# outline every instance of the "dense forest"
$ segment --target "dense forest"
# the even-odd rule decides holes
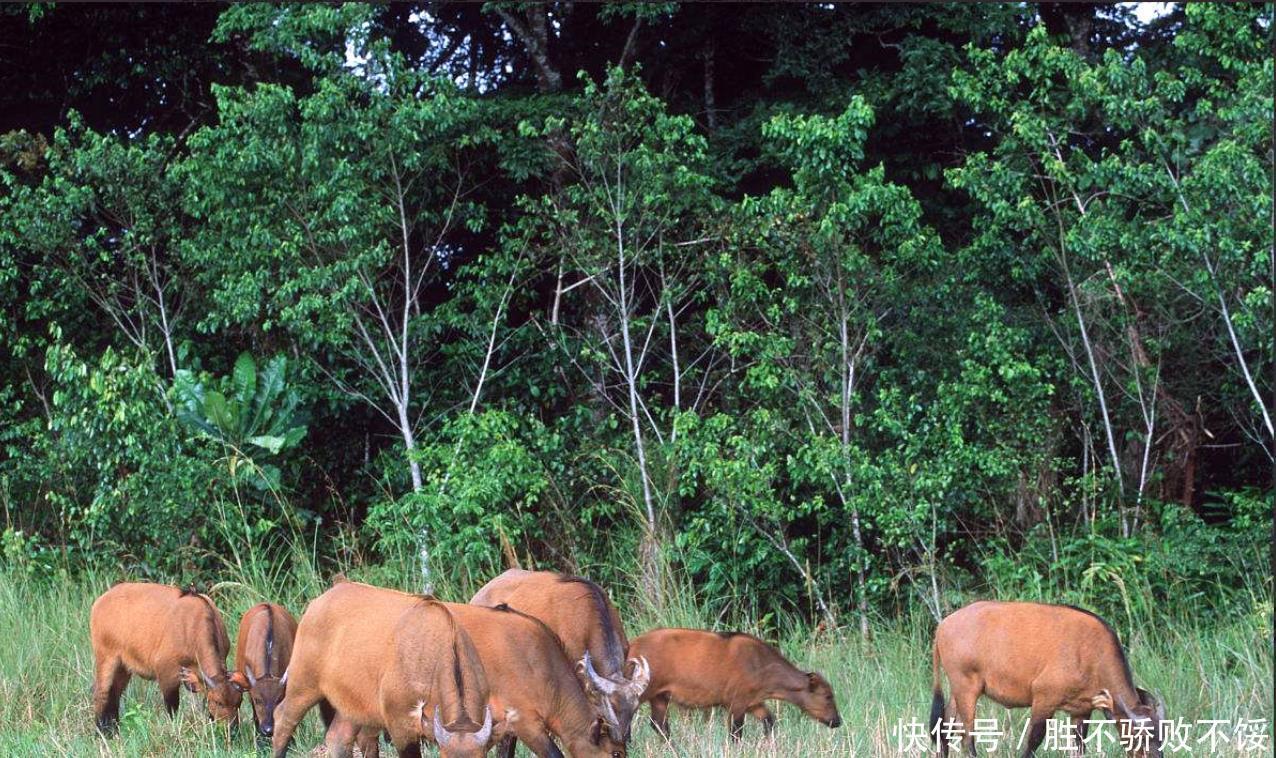
[[[711,613],[761,618],[772,612],[867,632],[873,619],[917,611],[937,618],[983,587],[1066,597],[1073,591],[1126,620],[1166,604],[1221,615],[1255,602],[1253,574],[1267,574],[1273,463],[1272,6],[1170,4],[1148,14],[1126,5],[732,5],[447,3],[379,5],[11,5],[0,8],[0,545],[9,569],[48,579],[106,565],[132,577],[214,577],[229,563],[284,560],[298,544],[333,567],[413,566],[423,585],[476,586],[509,564],[582,572],[653,599],[689,585]]]

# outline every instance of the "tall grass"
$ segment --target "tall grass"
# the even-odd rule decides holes
[[[95,597],[122,576],[99,570],[57,583],[29,581],[17,572],[0,573],[0,725],[0,755],[141,756],[257,756],[248,705],[244,704],[240,731],[232,736],[209,722],[198,699],[186,692],[176,720],[165,716],[155,683],[134,679],[124,697],[120,735],[105,740],[94,731],[90,702],[92,658],[88,637],[88,611]],[[878,623],[869,641],[850,631],[824,631],[814,638],[804,625],[790,618],[779,624],[781,650],[799,666],[826,674],[837,694],[845,726],[833,731],[811,721],[790,705],[779,706],[776,738],[766,741],[757,722],[748,722],[740,745],[729,743],[725,714],[672,713],[672,745],[658,738],[639,714],[631,755],[732,756],[899,755],[896,730],[901,721],[925,721],[930,699],[930,640],[934,622],[923,612],[902,620]],[[1123,633],[1137,682],[1162,695],[1171,716],[1187,720],[1266,718],[1272,725],[1272,646],[1269,596],[1260,584],[1253,611],[1206,627],[1177,610],[1163,614],[1164,624],[1142,623]],[[266,598],[282,603],[300,615],[307,601],[326,589],[329,578],[305,548],[294,548],[288,561],[228,560],[224,579],[209,588],[233,639],[241,613]],[[655,626],[694,626],[758,631],[746,620],[741,626],[708,616],[687,583],[676,581],[662,605],[636,603],[625,616],[631,635]],[[399,562],[349,570],[352,578],[411,590],[420,573],[407,557]],[[294,754],[305,755],[322,741],[317,714],[311,713],[297,733]],[[1011,713],[985,700],[978,715],[998,719],[1009,734],[1021,733],[1027,713]],[[464,601],[474,587],[438,587],[440,597]],[[1005,586],[993,594],[1010,594]]]

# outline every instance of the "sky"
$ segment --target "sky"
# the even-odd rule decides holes
[[[1172,10],[1173,3],[1153,2],[1133,2],[1129,3],[1121,3],[1120,5],[1132,8],[1136,16],[1141,23],[1146,24],[1152,20],[1168,13]]]

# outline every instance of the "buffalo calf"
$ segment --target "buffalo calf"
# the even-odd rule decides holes
[[[840,727],[841,721],[831,686],[819,673],[801,671],[784,658],[774,647],[751,635],[671,628],[652,630],[630,641],[629,655],[647,660],[650,667],[650,682],[641,699],[650,703],[653,726],[668,738],[667,710],[671,702],[692,709],[723,707],[731,714],[731,738],[739,740],[745,715],[750,713],[761,721],[768,736],[773,732],[774,716],[766,705],[768,699],[791,702],[812,718],[830,727]]]

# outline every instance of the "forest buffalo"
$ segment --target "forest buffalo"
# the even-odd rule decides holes
[[[502,604],[492,608],[458,604],[447,604],[474,641],[491,682],[494,710],[504,716],[508,732],[542,758],[562,758],[550,736],[558,737],[569,755],[581,758],[623,758],[626,754],[625,743],[615,739],[590,702],[558,637],[540,620]],[[510,752],[513,747],[512,740],[504,748]]]
[[[325,723],[331,725],[327,743],[333,756],[350,756],[350,742],[360,733],[370,739],[359,743],[367,750],[376,750],[376,733],[385,730],[400,756],[419,756],[422,738],[437,743],[443,756],[460,758],[485,755],[493,736],[493,721],[489,703],[488,680],[472,641],[447,607],[433,599],[341,580],[307,607],[298,627],[292,659],[285,676],[286,695],[274,713],[274,756],[284,756],[294,729],[305,712],[318,703]]]
[[[193,590],[151,583],[121,583],[104,592],[93,604],[90,614],[90,637],[95,660],[93,706],[98,729],[108,735],[118,727],[120,698],[132,675],[158,682],[169,715],[177,712],[182,684],[193,692],[204,692],[209,717],[235,726],[244,688],[232,681],[224,665],[230,644],[222,618],[210,598]]]
[[[982,694],[1009,708],[1030,707],[1030,723],[1024,755],[1031,756],[1046,736],[1046,721],[1060,710],[1070,714],[1082,751],[1088,715],[1100,708],[1133,736],[1131,754],[1160,756],[1159,722],[1165,718],[1163,708],[1151,694],[1135,686],[1125,654],[1114,630],[1096,615],[1074,607],[1023,602],[978,601],[946,616],[936,629],[933,650],[933,693],[930,723],[932,741],[939,736],[938,726],[946,713],[941,674],[947,674],[957,718],[963,726],[973,725],[977,700]],[[973,736],[965,732],[962,740],[972,756],[975,752]],[[940,752],[947,755],[948,742],[940,739]]]
[[[238,631],[235,658],[235,672],[231,675],[232,681],[248,691],[255,724],[259,733],[266,738],[273,734],[274,723],[273,713],[284,694],[283,675],[290,661],[298,623],[288,610],[278,604],[262,603],[251,608],[242,615]]]
[[[631,641],[630,654],[650,661],[650,682],[641,700],[650,703],[652,723],[658,731],[668,739],[667,711],[671,702],[693,710],[721,706],[731,715],[731,738],[739,740],[745,715],[749,713],[761,721],[768,736],[774,731],[774,716],[765,703],[769,700],[783,700],[795,705],[812,718],[832,728],[840,727],[841,719],[830,684],[818,673],[800,671],[773,647],[750,634],[670,628],[649,631]]]
[[[632,720],[649,677],[646,662],[628,655],[629,644],[619,615],[603,590],[587,579],[550,572],[534,572],[512,568],[490,581],[473,596],[470,604],[492,607],[503,603],[544,622],[561,640],[570,659],[576,663],[577,674],[594,708],[606,723],[615,741],[628,741]]]

